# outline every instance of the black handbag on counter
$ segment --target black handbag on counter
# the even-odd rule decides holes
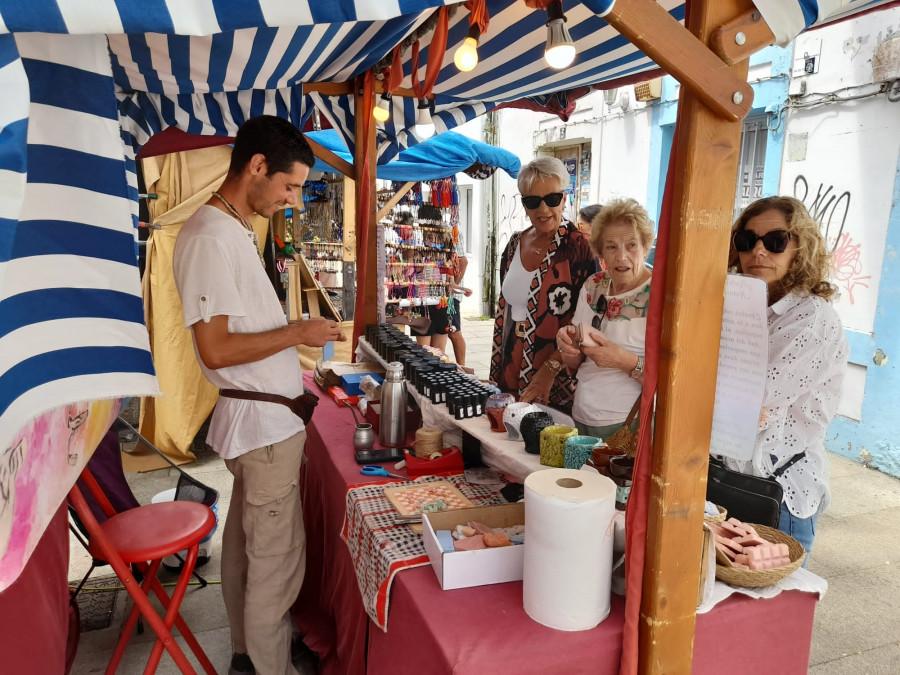
[[[783,499],[783,488],[776,479],[794,464],[805,457],[805,451],[795,455],[783,465],[774,471],[772,476],[767,478],[741,473],[727,468],[720,460],[710,457],[706,500],[726,509],[729,517],[733,517],[743,522],[778,528],[781,506]]]

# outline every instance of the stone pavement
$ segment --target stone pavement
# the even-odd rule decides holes
[[[900,539],[896,535],[900,518],[900,481],[842,457],[831,454],[832,507],[820,518],[816,541],[809,569],[828,580],[829,588],[816,613],[809,672],[815,675],[892,675],[900,671]],[[227,673],[231,653],[228,625],[219,585],[221,537],[231,495],[231,477],[223,463],[210,451],[198,453],[198,462],[186,468],[191,474],[220,492],[219,513],[221,523],[214,536],[211,562],[197,570],[212,583],[207,588],[191,587],[182,605],[183,615],[219,673]],[[126,593],[119,591],[110,628],[83,633],[73,671],[77,674],[102,672],[108,662],[130,603]],[[463,333],[467,340],[467,362],[480,378],[487,378],[493,323],[472,318],[463,318]],[[145,474],[126,474],[132,488],[140,503],[149,503],[153,495],[176,485],[175,470],[163,470]],[[141,673],[153,643],[152,630],[133,637],[119,671],[123,673]],[[71,547],[70,580],[78,581],[90,565],[90,559],[74,538]],[[158,673],[178,672],[171,659],[164,654]],[[109,577],[110,567],[97,569],[91,578]],[[314,672],[307,667],[302,675]]]

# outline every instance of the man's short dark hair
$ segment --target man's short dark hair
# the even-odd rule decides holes
[[[286,119],[268,115],[263,115],[249,119],[240,127],[236,136],[229,169],[229,174],[238,174],[243,170],[253,156],[258,153],[265,156],[267,167],[267,177],[277,172],[290,172],[296,161],[312,168],[315,162],[315,157],[308,142],[298,128]]]

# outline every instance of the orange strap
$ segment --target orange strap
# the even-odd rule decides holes
[[[464,4],[465,8],[469,10],[470,14],[469,21],[470,26],[477,24],[481,34],[486,34],[490,18],[486,6],[486,0],[467,0]]]
[[[413,91],[418,99],[426,98],[430,95],[439,74],[446,48],[449,21],[448,6],[445,5],[441,7],[439,16],[429,48],[429,53],[424,82],[420,84],[418,80],[418,68],[419,44],[418,39],[412,46],[412,69],[411,78]]]

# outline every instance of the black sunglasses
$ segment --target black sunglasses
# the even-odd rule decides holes
[[[523,196],[521,199],[523,205],[526,209],[533,210],[540,207],[541,202],[545,202],[548,207],[556,207],[561,203],[564,197],[564,193],[560,192],[556,192],[541,196]]]
[[[597,330],[600,330],[603,318],[605,317],[608,307],[608,302],[605,295],[602,294],[598,296],[596,302],[591,307],[595,313],[591,323],[592,327]]]
[[[735,248],[738,252],[744,253],[752,251],[755,247],[757,242],[761,240],[765,249],[772,253],[781,253],[785,251],[792,237],[791,233],[786,230],[773,230],[759,237],[755,232],[747,230],[739,230],[733,234],[733,241]]]

